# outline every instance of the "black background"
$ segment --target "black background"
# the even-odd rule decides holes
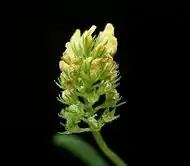
[[[102,30],[107,23],[112,23],[115,28],[115,34],[118,39],[118,51],[115,59],[120,65],[120,71],[122,77],[118,91],[128,103],[116,109],[122,115],[119,119],[103,128],[102,135],[109,146],[131,166],[142,165],[156,165],[160,161],[166,157],[165,153],[169,147],[168,137],[174,129],[167,120],[171,118],[171,112],[174,113],[169,104],[175,97],[177,90],[174,91],[174,86],[173,81],[179,81],[180,77],[179,71],[180,61],[185,54],[186,40],[186,29],[187,19],[184,12],[177,10],[172,11],[167,8],[166,12],[156,11],[139,10],[133,5],[120,3],[106,5],[98,4],[95,7],[72,3],[66,4],[54,8],[46,5],[25,8],[19,13],[20,8],[3,18],[4,24],[2,34],[6,46],[3,55],[9,60],[1,60],[2,66],[5,65],[6,75],[7,84],[11,93],[6,93],[6,100],[5,107],[1,107],[6,118],[2,118],[1,133],[2,154],[1,158],[8,162],[21,163],[26,164],[33,163],[56,165],[60,164],[65,165],[84,165],[80,161],[65,150],[59,150],[55,148],[51,141],[52,135],[60,130],[59,121],[57,114],[62,106],[56,99],[60,89],[53,83],[58,77],[60,72],[58,67],[58,63],[62,54],[65,49],[65,44],[70,38],[77,27],[83,31],[94,25],[98,26],[98,30]],[[94,146],[97,147],[90,133],[84,133],[79,135]],[[49,13],[58,11],[57,16]],[[45,15],[35,14],[36,11]],[[177,79],[172,80],[176,75]],[[74,8],[70,8],[74,4]]]

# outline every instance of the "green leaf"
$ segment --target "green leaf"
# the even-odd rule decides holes
[[[86,142],[84,141],[79,137],[72,135],[65,135],[57,134],[53,136],[53,143],[57,146],[65,148],[70,151],[70,152],[81,160],[85,163],[90,166],[110,166],[104,160],[97,152],[93,147]]]

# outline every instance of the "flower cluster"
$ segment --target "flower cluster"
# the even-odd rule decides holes
[[[94,36],[92,35],[96,28],[94,25],[88,30],[81,34],[81,30],[77,29],[71,38],[69,42],[66,43],[66,49],[59,63],[59,67],[61,71],[58,86],[63,90],[61,95],[59,96],[58,100],[65,104],[66,106],[59,114],[60,117],[65,118],[67,123],[63,124],[66,130],[65,132],[66,134],[83,132],[88,131],[99,131],[107,123],[117,119],[120,115],[115,115],[115,111],[116,107],[124,103],[117,103],[122,99],[116,89],[118,85],[119,77],[118,65],[113,59],[114,56],[117,50],[117,40],[114,35],[114,28],[112,24],[108,23],[105,28],[104,31],[100,32],[98,36]],[[105,100],[102,104],[95,107],[94,106],[97,101],[99,101],[101,95],[105,95]],[[89,127],[85,128],[79,127],[80,122],[87,123]],[[97,114],[99,111],[101,115],[98,119]],[[103,108],[104,112],[100,112]]]

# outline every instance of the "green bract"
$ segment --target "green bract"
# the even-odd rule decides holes
[[[70,42],[66,42],[66,49],[61,58],[59,65],[61,72],[57,85],[63,90],[61,95],[59,96],[58,100],[66,106],[59,114],[60,117],[65,119],[67,123],[62,124],[66,130],[64,133],[67,134],[84,132],[93,131],[100,131],[103,126],[107,123],[111,122],[120,116],[115,114],[116,107],[121,105],[126,102],[120,103],[121,98],[115,87],[119,86],[118,81],[120,80],[118,68],[118,64],[112,59],[115,54],[117,49],[117,40],[114,35],[114,28],[112,24],[108,23],[102,33],[101,31],[97,37],[91,35],[97,27],[93,25],[88,31],[86,31],[81,35],[81,31],[77,29],[71,38]],[[101,95],[105,95],[105,101],[100,105],[94,107],[94,104],[99,100]],[[89,127],[85,128],[79,127],[79,123],[87,123]],[[101,115],[98,118],[97,113]]]

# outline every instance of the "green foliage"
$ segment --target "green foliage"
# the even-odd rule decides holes
[[[108,165],[104,160],[97,152],[94,148],[80,138],[76,136],[72,135],[65,135],[57,134],[53,136],[53,140],[54,144],[58,146],[58,147],[62,147],[67,149],[68,150],[77,157],[85,163],[90,166],[108,166]]]

